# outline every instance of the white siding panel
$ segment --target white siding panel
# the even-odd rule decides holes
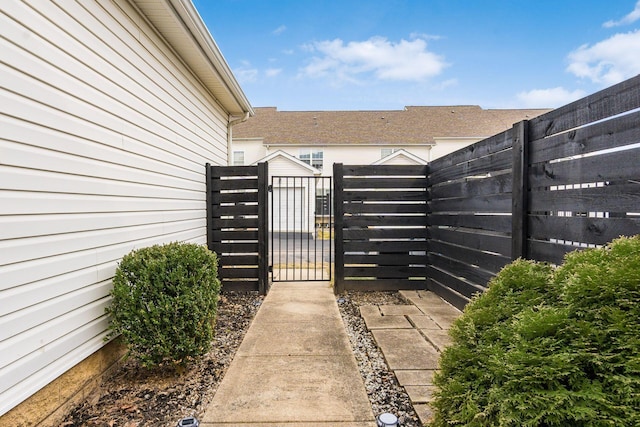
[[[228,114],[127,0],[57,1],[26,0],[3,2],[0,14],[0,82],[0,289],[0,416],[104,345],[108,322],[104,313],[115,268],[123,255],[134,249],[172,241],[206,243],[204,163],[225,164]]]

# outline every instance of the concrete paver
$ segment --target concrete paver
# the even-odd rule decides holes
[[[364,306],[363,318],[381,350],[389,366],[394,372],[399,382],[405,389],[421,421],[426,424],[432,417],[430,404],[435,388],[433,384],[433,376],[438,366],[439,353],[450,343],[448,331],[455,319],[459,317],[461,312],[432,292],[426,291],[407,290],[398,292],[410,305],[384,306]],[[384,329],[384,317],[405,317],[414,329],[392,328],[393,323],[404,324],[396,319],[388,322]]]
[[[432,385],[433,380],[433,376],[436,370],[395,370],[394,372],[398,381],[402,386],[413,385]]]
[[[312,282],[290,283],[274,283],[266,297],[200,423],[201,427],[220,426],[273,426],[293,423],[297,426],[312,426],[372,427],[376,425],[371,408],[332,290],[326,282]]]
[[[433,346],[423,338],[419,331],[414,329],[387,329],[385,330],[373,330],[371,331],[377,344],[380,348],[391,370],[396,370],[437,369],[439,354]]]

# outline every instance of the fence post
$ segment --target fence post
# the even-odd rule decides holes
[[[205,173],[206,195],[206,232],[207,246],[209,250],[212,250],[213,244],[212,221],[212,180],[211,167],[210,163],[205,163]]]
[[[344,251],[343,240],[344,192],[344,169],[342,163],[333,163],[333,170],[334,198],[334,239],[335,255],[334,259],[335,264],[334,275],[334,294],[341,294],[344,290]]]
[[[527,258],[528,214],[528,179],[529,147],[529,123],[526,119],[513,125],[512,132],[512,141],[513,158],[512,175],[513,179],[512,188],[512,260],[519,258]]]
[[[257,164],[258,186],[258,277],[258,287],[260,295],[265,295],[268,291],[268,216],[268,162],[263,162]]]

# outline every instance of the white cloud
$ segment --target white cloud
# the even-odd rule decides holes
[[[278,35],[286,31],[287,27],[284,25],[279,26],[279,27],[272,31],[272,34],[277,35]]]
[[[280,69],[270,68],[266,70],[265,73],[267,77],[274,77],[281,73],[282,71],[282,69]]]
[[[627,33],[621,33],[599,42],[592,46],[584,45],[567,55],[570,63],[566,70],[582,78],[587,78],[596,83],[611,85],[634,76],[640,72],[640,29]]]
[[[604,23],[602,27],[609,28],[624,25],[632,24],[640,19],[640,0],[638,0],[633,11],[628,14],[621,19],[617,21],[610,20]]]
[[[320,55],[312,58],[309,65],[302,70],[304,75],[315,77],[330,76],[342,81],[356,82],[358,76],[372,72],[376,78],[385,80],[421,81],[440,74],[447,65],[443,57],[427,50],[427,43],[422,37],[411,41],[401,40],[396,43],[390,41],[383,37],[373,37],[365,41],[354,41],[346,43],[339,39],[316,42],[302,47],[306,50]]]
[[[256,82],[259,72],[257,69],[252,67],[248,61],[242,61],[242,65],[232,71],[240,83],[251,83]]]
[[[585,96],[585,92],[581,90],[570,91],[561,87],[554,87],[556,88],[542,89],[535,89],[525,92],[521,92],[516,95],[523,108],[541,108],[558,107],[576,100]]]

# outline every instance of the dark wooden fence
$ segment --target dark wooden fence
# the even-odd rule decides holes
[[[428,168],[420,167],[415,178],[390,178],[405,173],[401,169],[336,165],[335,170],[336,278],[337,292],[346,289],[399,289],[423,286],[436,292],[461,309],[473,295],[484,290],[489,280],[506,264],[519,257],[559,264],[568,251],[605,244],[618,236],[640,234],[640,76],[631,79],[531,120],[517,123],[511,129],[431,162]],[[419,203],[424,195],[428,206]],[[427,257],[416,255],[426,250]],[[412,201],[405,204],[404,197]]]
[[[640,234],[640,110],[640,75],[622,83],[528,121],[515,124],[512,129],[434,161],[430,165],[428,286],[461,308],[475,292],[482,291],[491,277],[510,260],[520,257],[559,264],[568,251],[604,244],[619,236]]]
[[[427,201],[427,166],[346,166],[334,163],[335,210],[335,288],[338,293],[346,289],[355,290],[379,290],[422,289],[426,287]]]
[[[223,291],[245,291],[254,290],[265,294],[268,289],[268,271],[267,250],[268,238],[267,183],[268,171],[266,162],[255,166],[226,167],[206,165],[207,193],[207,231],[208,247],[219,255],[219,273]]]

